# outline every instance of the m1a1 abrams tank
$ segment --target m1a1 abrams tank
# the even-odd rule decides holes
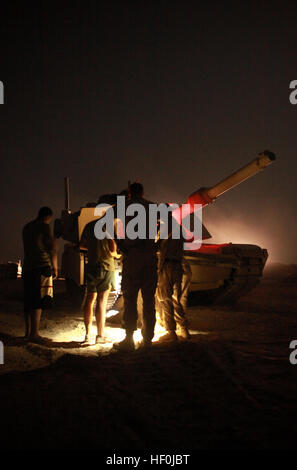
[[[233,302],[256,286],[260,279],[268,256],[267,250],[256,245],[240,244],[235,244],[231,242],[223,244],[202,243],[200,247],[196,250],[185,251],[185,260],[190,265],[192,273],[191,281],[189,285],[189,301],[195,303],[226,303]],[[90,203],[76,212],[72,213],[69,206],[69,180],[65,177],[65,208],[62,212],[61,217],[55,221],[55,236],[60,237],[69,242],[65,245],[62,260],[62,273],[65,277],[67,289],[74,293],[82,290],[85,283],[84,271],[87,260],[86,254],[77,248],[85,225],[91,221],[99,218],[105,213],[101,203],[101,212],[94,214],[94,209],[98,203]],[[275,160],[275,156],[272,152],[264,151],[254,160],[217,184],[209,188],[201,188],[190,196],[187,201],[191,208],[196,204],[200,204],[204,207],[211,203],[225,192],[264,169]],[[120,293],[120,277],[121,267],[119,263],[117,269],[118,287],[116,292],[112,292],[107,307],[111,308]],[[109,195],[100,199],[99,203],[106,202],[106,209],[116,202],[116,195]],[[212,237],[203,226],[203,239]]]

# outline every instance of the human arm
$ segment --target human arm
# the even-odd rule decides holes
[[[51,252],[51,261],[53,269],[53,278],[56,279],[58,278],[58,253],[57,246],[58,242],[57,239],[54,239],[53,242],[53,248]]]
[[[112,257],[119,259],[121,256],[122,255],[117,252],[117,245],[114,239],[109,238],[108,241],[110,253]]]
[[[78,244],[78,248],[81,250],[87,251],[87,244],[86,240],[82,238]]]
[[[57,247],[58,241],[53,236],[51,232],[50,228],[48,224],[45,224],[43,234],[43,242],[44,246],[50,257],[51,265],[52,265],[53,275],[54,279],[58,277],[58,262]]]

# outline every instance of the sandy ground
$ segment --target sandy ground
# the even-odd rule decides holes
[[[289,364],[290,342],[297,338],[297,266],[272,265],[266,272],[262,283],[234,307],[191,307],[188,311],[192,335],[192,340],[172,345],[154,345],[151,350],[132,353],[111,353],[112,345],[80,347],[84,332],[81,312],[73,307],[62,293],[63,284],[58,285],[55,308],[43,316],[41,333],[53,341],[47,347],[25,342],[20,337],[23,331],[21,282],[17,281],[1,282],[0,287],[0,337],[4,344],[5,364],[0,367],[1,447],[15,449],[30,448],[51,449],[179,449],[287,449],[296,447],[297,415],[296,385],[297,367]],[[106,332],[112,341],[121,339],[123,333],[118,324],[110,322]]]

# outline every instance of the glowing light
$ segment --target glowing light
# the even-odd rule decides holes
[[[125,337],[125,331],[122,327],[106,326],[105,329],[105,335],[107,339],[106,343],[95,344],[95,340],[97,332],[96,323],[92,324],[89,334],[90,339],[90,343],[82,343],[84,339],[85,333],[83,322],[76,328],[59,332],[54,335],[49,335],[53,341],[59,343],[69,343],[73,342],[73,349],[79,354],[88,354],[90,351],[103,349],[106,350],[110,350],[115,342],[121,342]],[[159,338],[167,332],[157,321],[155,328],[155,335],[152,342],[158,341]],[[133,336],[136,347],[142,340],[141,329],[137,329]],[[119,311],[110,311],[109,313],[117,314]],[[56,347],[63,347],[63,344],[60,345]]]
[[[20,278],[22,277],[22,269],[21,260],[19,260],[18,263],[17,273],[17,277]]]
[[[155,332],[154,336],[153,341],[154,342],[158,341],[160,337],[164,335],[167,332],[165,328],[161,326],[159,322],[157,320],[155,327]]]
[[[107,327],[105,333],[109,340],[110,339],[112,343],[122,341],[125,337],[125,330],[121,328]],[[159,338],[166,333],[166,330],[158,323],[156,323],[155,330],[155,334],[153,340],[153,342],[158,341]],[[141,342],[143,338],[142,337],[141,329],[137,329],[134,333],[133,338],[136,345],[140,343]]]
[[[106,343],[95,344],[95,342],[97,331],[95,320],[91,326],[89,335],[90,339],[90,343],[83,343],[85,335],[85,330],[83,320],[76,327],[62,330],[47,336],[55,343],[62,343],[55,346],[58,348],[66,347],[71,350],[71,354],[82,355],[96,355],[100,352],[109,352],[112,348],[114,343],[122,341],[125,337],[125,330],[119,326],[116,327],[107,325],[105,328]],[[155,327],[155,334],[152,342],[157,342],[162,335],[166,334],[166,329],[160,325],[158,313],[157,316],[157,321]],[[134,333],[134,341],[137,348],[142,339],[141,329],[137,329]],[[199,334],[209,334],[205,332],[190,331],[190,333]],[[109,314],[115,315],[119,312],[116,310],[110,310]]]
[[[120,293],[121,289],[122,274],[121,274],[120,270],[116,270],[115,273],[115,285],[116,289],[115,290],[117,293],[118,294]]]
[[[120,312],[117,310],[111,310],[113,309],[109,310],[106,314],[106,318],[110,318],[118,314]]]

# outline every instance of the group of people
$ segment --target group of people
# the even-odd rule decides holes
[[[137,301],[139,291],[141,291],[143,302],[142,325],[142,341],[139,347],[150,347],[154,334],[156,319],[156,308],[160,316],[160,321],[167,333],[159,338],[158,342],[175,342],[179,338],[190,339],[185,311],[186,297],[192,271],[183,256],[183,238],[172,238],[172,226],[174,221],[171,216],[166,238],[152,239],[148,235],[144,238],[130,239],[126,237],[107,236],[103,239],[96,238],[94,231],[96,220],[86,225],[79,244],[79,248],[87,251],[88,262],[85,275],[87,292],[84,307],[84,319],[86,332],[84,342],[89,342],[94,306],[96,302],[95,312],[97,327],[96,343],[104,343],[109,340],[105,336],[105,326],[106,308],[110,290],[115,288],[115,259],[122,258],[122,289],[124,304],[122,324],[126,334],[124,340],[113,345],[116,350],[133,351],[135,347],[133,335],[137,327],[138,316]],[[44,206],[39,212],[37,219],[26,225],[23,230],[24,256],[23,274],[24,286],[24,305],[26,332],[26,338],[36,341],[43,339],[39,336],[39,325],[41,313],[45,299],[50,297],[52,285],[47,281],[52,273],[55,278],[58,272],[56,243],[50,232],[49,224],[53,215],[50,208]],[[132,183],[126,198],[126,206],[137,203],[143,206],[148,216],[150,202],[144,198],[143,187],[140,183]]]

